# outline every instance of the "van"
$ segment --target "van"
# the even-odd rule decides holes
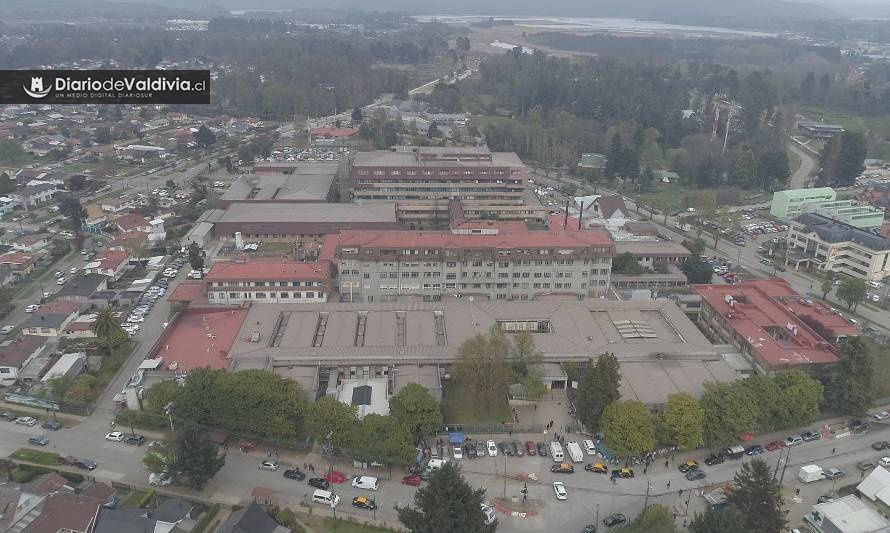
[[[571,459],[574,463],[578,463],[583,462],[584,455],[581,448],[577,442],[572,441],[572,442],[567,443],[566,447],[568,452]]]
[[[741,458],[745,453],[745,449],[741,446],[735,445],[729,447],[723,451],[723,455],[728,458],[732,459],[736,459]]]
[[[328,505],[331,507],[336,507],[340,501],[340,497],[334,493],[326,490],[316,489],[313,494],[312,499],[313,503],[318,503]]]
[[[564,457],[564,453],[561,444],[558,442],[554,441],[550,443],[550,454],[553,462],[558,463],[562,463]]]
[[[428,470],[440,469],[447,463],[447,459],[430,459],[427,465]]]
[[[377,477],[365,476],[356,476],[352,481],[352,487],[357,488],[376,491],[379,487],[379,483]]]

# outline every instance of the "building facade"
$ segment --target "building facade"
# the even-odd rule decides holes
[[[401,297],[413,296],[428,301],[438,301],[444,296],[484,296],[494,300],[530,300],[549,295],[573,295],[579,298],[605,295],[608,289],[614,245],[606,232],[594,230],[574,231],[510,231],[504,233],[484,234],[457,234],[449,232],[378,232],[344,231],[332,242],[326,242],[325,247],[334,247],[339,269],[339,285],[342,301],[380,302],[397,300]]]
[[[803,207],[808,204],[815,204],[825,202],[832,202],[836,200],[836,192],[831,187],[820,187],[822,188],[798,189],[794,189],[782,191],[778,191],[774,193],[770,208],[770,213],[774,216],[783,219],[793,219],[800,215],[803,211]]]
[[[354,202],[396,202],[399,206],[401,222],[423,226],[434,226],[448,222],[449,200],[459,200],[465,207],[467,216],[491,216],[506,220],[544,220],[549,212],[525,189],[528,177],[527,169],[515,153],[493,152],[483,148],[461,147],[397,147],[388,151],[358,152],[350,165],[345,190],[341,192],[341,198],[349,198]]]
[[[798,268],[802,266],[810,266],[822,271],[846,274],[855,278],[878,281],[890,275],[890,240],[886,237],[813,213],[805,213],[790,224],[788,238],[788,264]]]
[[[217,262],[213,265],[204,280],[209,303],[218,304],[239,304],[247,302],[286,303],[326,303],[330,292],[330,278],[331,266],[328,262],[310,263],[303,263],[287,260],[253,260],[249,261]]]
[[[814,204],[805,204],[802,211],[815,213],[850,225],[862,229],[879,228],[883,224],[884,216],[884,210],[875,206],[859,204],[851,200],[837,200],[830,202],[822,202]]]

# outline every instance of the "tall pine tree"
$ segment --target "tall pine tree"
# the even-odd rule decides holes
[[[620,379],[620,368],[617,358],[612,354],[607,353],[600,356],[595,363],[590,362],[586,372],[580,381],[576,398],[576,408],[579,418],[590,433],[600,430],[600,422],[603,412],[609,404],[620,399],[619,389]]]

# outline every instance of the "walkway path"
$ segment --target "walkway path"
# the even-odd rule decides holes
[[[809,187],[813,184],[816,165],[816,161],[813,156],[802,149],[792,141],[788,146],[791,151],[800,159],[800,164],[791,177],[789,185],[789,189],[800,189]]]

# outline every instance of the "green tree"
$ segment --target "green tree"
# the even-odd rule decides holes
[[[90,374],[81,374],[74,378],[64,394],[64,403],[68,405],[81,407],[87,405],[94,397],[94,389],[98,380],[96,377]]]
[[[699,400],[704,413],[704,441],[706,445],[713,447],[721,447],[736,443],[741,435],[756,430],[761,416],[761,410],[750,390],[730,383],[706,383],[704,392]]]
[[[692,253],[693,259],[698,258],[704,254],[705,248],[705,244],[703,240],[699,238],[694,240],[688,239],[683,242],[684,246]]]
[[[15,164],[21,161],[26,157],[26,153],[18,141],[10,139],[2,139],[0,142],[0,162],[11,164]]]
[[[185,478],[189,487],[199,491],[219,470],[224,465],[224,460],[216,446],[210,441],[207,431],[192,424],[188,424],[177,430],[173,444],[173,455],[175,459],[175,470],[177,477]]]
[[[347,447],[351,445],[356,423],[356,406],[348,405],[328,396],[324,396],[307,405],[305,422],[308,433],[319,441],[325,441],[330,437],[336,446]]]
[[[768,533],[778,533],[784,530],[787,523],[784,501],[781,490],[781,486],[773,476],[770,468],[764,460],[755,459],[744,463],[734,476],[733,489],[729,494],[729,500],[738,510],[748,531]]]
[[[363,118],[363,116],[362,111],[360,107],[354,107],[351,113],[351,119],[353,123],[354,124],[362,122]]]
[[[620,366],[614,354],[607,353],[600,356],[595,363],[591,360],[587,366],[587,370],[580,380],[576,397],[576,408],[579,418],[589,432],[594,433],[598,431],[603,413],[608,405],[620,399],[619,387],[621,378],[620,373]]]
[[[700,257],[691,257],[683,264],[682,269],[690,284],[707,284],[711,282],[713,275],[713,267],[706,261]]]
[[[442,423],[443,418],[439,404],[429,393],[425,387],[415,383],[410,383],[391,398],[389,404],[390,416],[401,422],[415,437],[429,436],[434,435]]]
[[[188,259],[191,266],[193,270],[199,270],[203,269],[204,265],[204,260],[202,252],[200,246],[196,242],[192,242],[189,247],[188,254]]]
[[[2,172],[0,175],[0,195],[7,195],[16,191],[15,183],[11,179],[8,173]]]
[[[193,136],[195,141],[197,145],[203,148],[206,148],[216,143],[216,135],[205,126],[203,124]]]
[[[176,476],[176,466],[173,455],[170,450],[164,449],[157,449],[156,448],[147,452],[143,457],[142,463],[151,473],[167,474],[172,476]]]
[[[353,456],[357,459],[372,462],[380,462],[391,467],[395,465],[402,466],[412,464],[416,459],[417,452],[414,446],[414,439],[407,427],[394,417],[368,414],[363,419],[356,433],[352,446]]]
[[[458,354],[452,367],[455,380],[465,401],[492,412],[498,412],[506,406],[508,387],[512,378],[512,373],[507,361],[510,348],[509,343],[504,334],[497,325],[493,325],[486,336],[479,334],[464,341],[458,349]]]
[[[397,512],[401,523],[412,533],[464,533],[468,532],[493,533],[497,527],[497,523],[486,525],[481,508],[485,493],[485,489],[474,489],[463,479],[457,466],[450,462],[441,468],[432,472],[429,483],[419,489],[415,494],[413,507],[398,507]]]
[[[833,271],[828,271],[826,275],[822,280],[820,287],[822,294],[822,299],[826,300],[828,295],[831,291],[833,287],[835,276]]]
[[[641,401],[614,401],[607,406],[603,413],[600,424],[610,449],[615,454],[620,457],[638,456],[655,448],[655,418],[649,410]]]
[[[659,414],[658,420],[659,434],[659,440],[666,444],[674,444],[681,448],[690,450],[695,449],[702,445],[704,441],[704,412],[697,400],[687,393],[668,394],[667,401]]]
[[[689,526],[690,533],[748,533],[750,532],[745,525],[745,517],[740,514],[739,511],[732,507],[727,507],[719,510],[709,506],[702,515],[697,512]]]
[[[870,408],[875,396],[875,385],[874,381],[875,365],[874,356],[865,341],[860,337],[849,337],[842,340],[839,347],[840,362],[833,367],[826,390],[826,397],[828,405],[834,411],[849,415],[862,415]]]
[[[121,327],[119,320],[113,315],[110,309],[106,307],[101,309],[91,327],[92,332],[96,335],[100,345],[106,348],[110,356],[113,349],[121,345],[127,341],[129,337]]]
[[[171,403],[175,404],[179,403],[179,398],[182,393],[183,387],[175,380],[169,379],[160,381],[151,386],[148,390],[145,397],[145,406],[147,411],[159,417],[165,416],[165,409],[167,405]]]
[[[837,294],[838,298],[848,305],[848,309],[855,312],[860,302],[864,300],[867,294],[867,287],[864,280],[855,278],[848,278],[841,283],[837,290]]]
[[[60,209],[60,213],[67,218],[71,229],[75,232],[79,232],[86,216],[86,212],[81,205],[80,200],[69,195],[64,195],[59,199],[58,206]]]
[[[113,140],[111,129],[108,127],[98,127],[95,132],[95,142],[98,144],[110,144]]]
[[[674,519],[671,510],[662,505],[655,504],[650,506],[643,511],[638,517],[621,529],[622,533],[676,533],[679,531],[674,524]]]
[[[615,256],[612,262],[612,272],[616,274],[633,275],[639,275],[645,270],[639,263],[635,256],[628,252],[624,252]]]
[[[783,420],[782,427],[799,427],[813,422],[820,415],[820,409],[823,399],[823,386],[821,382],[808,376],[804,372],[797,370],[782,370],[775,375],[774,380],[780,391],[780,400],[783,413]]]

